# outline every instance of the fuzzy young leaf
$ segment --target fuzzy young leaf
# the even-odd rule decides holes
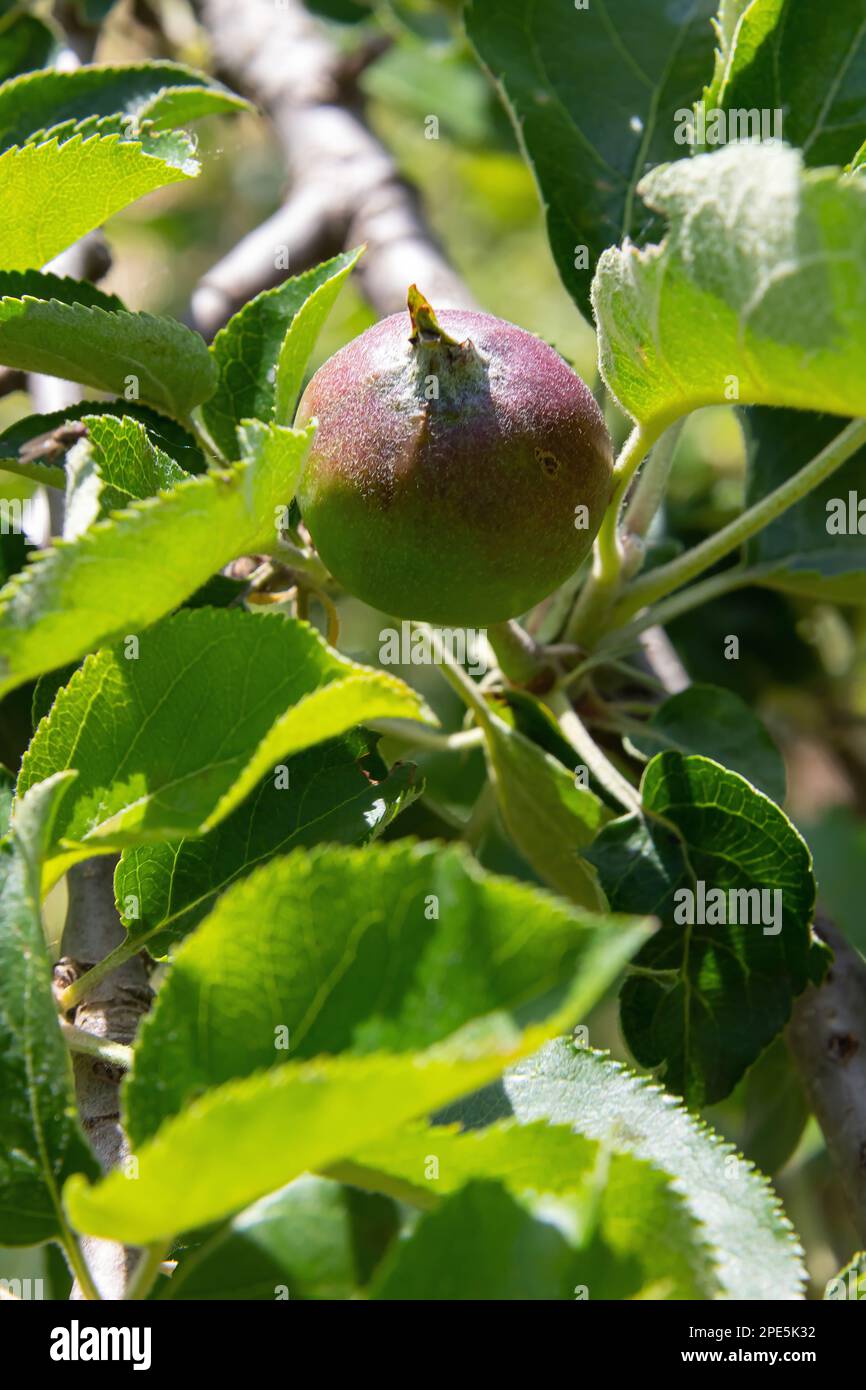
[[[18,270],[41,266],[123,208],[157,188],[196,176],[199,168],[189,142],[172,142],[172,155],[165,146],[165,158],[146,152],[142,145],[114,134],[105,136],[94,135],[85,139],[79,134],[64,141],[14,147],[0,154],[0,268]]]
[[[277,854],[327,841],[334,843],[363,843],[377,836],[419,792],[416,770],[411,764],[396,766],[390,773],[374,751],[375,739],[360,730],[302,752],[262,779],[260,785],[223,821],[203,837],[138,846],[124,851],[114,879],[117,903],[131,937],[147,945],[151,954],[161,955],[189,933],[211,910],[220,894],[231,884]]]
[[[356,251],[342,254],[255,297],[240,309],[214,339],[211,350],[217,371],[217,389],[202,409],[203,420],[222,453],[229,458],[237,456],[236,430],[243,420],[252,419],[284,425],[290,425],[306,364],[316,338],[345,280],[362,253]]]
[[[827,950],[811,936],[815,889],[809,850],[783,812],[739,775],[706,758],[669,752],[655,756],[643,775],[642,795],[646,816],[629,815],[606,826],[589,852],[614,909],[628,912],[636,901],[662,918],[663,928],[642,950],[620,996],[622,1024],[629,1045],[641,1065],[662,1069],[667,1087],[697,1106],[722,1099],[788,1021],[793,999],[811,982],[819,982],[827,963]]]
[[[195,934],[180,947],[153,1013],[142,1030],[135,1072],[125,1092],[129,1132],[136,1145],[152,1137],[166,1119],[181,1112],[200,1092],[263,1068],[338,1052],[406,1051],[428,1048],[478,1017],[516,1008],[542,993],[564,988],[577,977],[583,1007],[595,1000],[646,933],[633,922],[585,914],[535,889],[484,873],[460,851],[399,843],[362,849],[321,848],[272,862],[227,892]]]
[[[292,498],[312,431],[294,432],[294,447],[258,462],[243,462],[228,470],[186,480],[164,495],[133,504],[120,514],[94,525],[73,542],[58,542],[0,590],[0,691],[11,688],[30,678],[73,661],[91,649],[125,634],[137,634],[179,605],[233,558],[272,545],[275,534],[275,513]]]
[[[40,862],[58,806],[74,778],[66,773],[35,787],[17,804],[11,836],[0,842],[0,1240],[4,1245],[37,1244],[58,1235],[63,1227],[59,1190],[66,1178],[77,1171],[94,1177],[100,1170],[77,1125],[69,1055],[60,1032],[40,908]]]
[[[604,252],[593,286],[602,372],[612,393],[625,410],[653,432],[699,406],[732,401],[822,410],[845,416],[866,415],[866,185],[830,170],[804,170],[800,153],[779,144],[747,144],[680,161],[654,171],[641,183],[644,199],[665,215],[670,227],[662,244],[639,251],[629,245]]]
[[[605,248],[627,236],[641,242],[654,231],[654,219],[638,195],[637,183],[649,166],[678,156],[676,112],[689,109],[699,95],[713,52],[711,21],[717,0],[687,0],[676,7],[657,0],[595,0],[580,9],[570,0],[469,0],[466,20],[469,37],[502,91],[536,177],[547,216],[548,233],[560,276],[580,309],[589,317],[589,290],[596,261]]]
[[[805,1275],[800,1247],[768,1181],[730,1145],[648,1079],[631,1073],[608,1057],[559,1038],[506,1073],[503,1081],[451,1111],[471,1125],[512,1116],[525,1125],[538,1121],[571,1126],[577,1133],[603,1141],[617,1152],[630,1152],[668,1174],[700,1225],[713,1256],[721,1297],[754,1301],[801,1299]]]

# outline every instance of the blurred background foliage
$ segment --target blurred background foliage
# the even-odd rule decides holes
[[[495,90],[472,56],[459,25],[460,4],[418,0],[306,0],[347,49],[376,37],[385,49],[362,76],[368,119],[407,177],[420,191],[428,218],[454,264],[483,308],[536,333],[554,345],[604,399],[597,375],[594,334],[561,286],[548,244],[537,191]],[[862,614],[754,588],[729,595],[675,621],[669,631],[692,677],[735,689],[756,708],[785,754],[789,791],[786,807],[812,846],[823,903],[858,947],[866,953],[866,722],[866,623]],[[280,149],[266,118],[246,115],[204,123],[199,132],[202,172],[197,182],[165,188],[113,219],[109,236],[114,261],[102,287],[119,294],[131,307],[184,317],[192,290],[203,273],[279,206],[286,186]],[[806,1248],[815,1296],[857,1245],[816,1123],[808,1119],[781,1041],[769,1050],[730,1098],[706,1117],[771,1175]],[[678,447],[664,519],[665,533],[686,547],[727,522],[742,505],[745,456],[741,429],[731,408],[699,410],[687,423]],[[79,0],[64,17],[108,13],[97,44],[96,61],[129,62],[164,56],[209,69],[207,37],[186,0],[122,0],[114,6]],[[460,755],[421,754],[428,791],[391,832],[450,837],[476,804],[485,777],[482,755],[476,749]],[[349,281],[318,345],[310,371],[372,322],[372,313]],[[492,808],[482,808],[473,831],[478,856],[490,867],[526,878],[534,877],[499,828]],[[29,734],[32,688],[25,687],[0,704],[0,760],[14,768]],[[376,662],[382,617],[348,598],[342,606],[344,650]],[[463,713],[433,668],[405,670],[451,727]],[[42,1251],[4,1252],[4,1270],[65,1281],[53,1256],[45,1266]],[[589,1020],[590,1042],[626,1057],[612,1003]],[[0,399],[0,429],[33,410],[24,392]],[[0,498],[30,495],[33,486],[0,472]],[[740,659],[726,661],[721,652],[728,633],[740,638]],[[605,401],[612,433],[621,441],[628,426]],[[63,910],[62,889],[49,904],[49,918],[59,924]],[[429,138],[431,115],[438,119],[438,138]],[[20,537],[3,537],[4,545],[24,544]]]

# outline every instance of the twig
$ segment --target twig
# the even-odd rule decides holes
[[[25,373],[16,369],[7,367],[0,367],[0,398],[4,397],[15,392],[26,390],[27,380]]]
[[[125,1298],[129,1300],[142,1300],[146,1298],[161,1272],[164,1272],[165,1259],[170,1247],[170,1242],[159,1241],[144,1249],[126,1289]]]
[[[614,467],[611,498],[594,544],[592,571],[581,590],[564,632],[566,641],[587,645],[597,638],[599,626],[606,615],[619,589],[626,557],[619,532],[619,521],[622,502],[642,461],[659,436],[659,430],[635,425],[619,454]]]
[[[654,570],[628,588],[613,610],[612,621],[619,624],[640,610],[666,596],[723,559],[817,487],[848,459],[866,444],[866,419],[854,419],[808,463],[722,528],[688,551]]]
[[[484,742],[483,730],[477,727],[448,734],[436,732],[408,720],[385,718],[368,722],[370,728],[386,737],[396,739],[411,747],[440,752],[457,752],[479,746]]]
[[[664,687],[669,694],[675,694],[684,690],[692,683],[671,641],[664,629],[659,626],[653,626],[642,633],[640,637],[640,645],[645,660],[650,669],[661,677]]]
[[[830,1156],[840,1177],[846,1201],[861,1244],[866,1244],[866,963],[838,929],[821,914],[815,922],[815,932],[831,946],[835,958],[821,987],[810,986],[795,1002],[788,1034],[790,1049],[810,1103],[823,1132]]]
[[[658,441],[640,473],[625,511],[623,522],[623,530],[626,536],[645,536],[654,517],[664,498],[675,453],[686,418],[682,417],[671,425]]]
[[[567,696],[555,690],[548,698],[548,704],[557,717],[562,733],[601,785],[629,812],[641,812],[640,792],[620,773],[586,729]]]
[[[379,316],[403,309],[408,285],[417,282],[437,305],[470,307],[475,301],[441,251],[419,207],[417,194],[399,174],[395,161],[365,123],[360,97],[343,55],[321,24],[296,0],[244,0],[200,0],[196,7],[210,36],[216,62],[234,86],[247,93],[271,117],[285,157],[290,185],[284,206],[205,274],[191,302],[190,321],[208,338],[226,321],[227,317],[255,293],[347,246],[368,245],[358,273],[363,293]]]
[[[61,1031],[70,1051],[84,1054],[101,1059],[110,1065],[126,1070],[131,1066],[132,1056],[132,1049],[124,1044],[102,1040],[74,1025],[61,1021]]]
[[[87,962],[99,961],[126,938],[114,906],[113,879],[115,857],[97,857],[73,867],[68,874],[69,901],[62,941],[63,956],[56,969],[60,981],[68,982],[85,969]],[[102,1042],[130,1044],[151,998],[145,963],[139,953],[93,984],[74,1012],[75,1033],[89,1034]],[[74,1051],[73,1066],[80,1121],[93,1150],[105,1172],[121,1164],[130,1154],[120,1123],[119,1086],[124,1071],[101,1057]],[[137,1258],[136,1252],[106,1240],[84,1236],[81,1245],[99,1294],[106,1299],[122,1299]],[[77,1300],[83,1296],[78,1280],[70,1297]]]

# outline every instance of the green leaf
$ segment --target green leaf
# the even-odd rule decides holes
[[[35,298],[104,309],[108,312],[125,311],[125,305],[118,296],[108,293],[91,283],[32,269],[20,270],[0,270],[0,298]]]
[[[222,891],[276,854],[327,841],[346,844],[366,842],[378,835],[418,793],[416,769],[411,765],[397,765],[390,773],[374,751],[376,738],[357,730],[339,740],[317,745],[289,759],[279,785],[274,775],[268,775],[235,811],[205,836],[125,849],[114,879],[118,909],[131,936],[157,955],[164,954],[208,915]]]
[[[621,994],[621,1020],[628,1044],[641,1065],[661,1069],[667,1087],[697,1106],[722,1099],[789,1020],[793,998],[824,973],[827,949],[811,936],[815,889],[808,848],[780,809],[743,778],[708,759],[669,751],[654,758],[645,770],[641,788],[646,817],[626,816],[604,828],[589,854],[615,910],[630,911],[635,901],[662,918],[663,929],[643,947]]]
[[[65,488],[64,458],[70,443],[70,434],[63,428],[90,416],[129,417],[144,425],[152,445],[174,459],[186,473],[198,474],[206,469],[205,460],[193,436],[175,421],[135,402],[119,401],[84,401],[54,412],[23,417],[0,433],[0,467],[7,471],[29,478],[46,486]]]
[[[571,744],[563,737],[559,724],[549,708],[528,692],[517,688],[510,688],[497,692],[495,700],[506,707],[508,718],[519,733],[553,757],[568,769],[574,769],[576,756]]]
[[[706,97],[706,107],[727,111],[766,109],[783,111],[785,140],[802,148],[808,165],[847,164],[866,135],[866,36],[862,0],[834,0],[832,24],[812,0],[754,0],[744,7],[740,0],[741,13]]]
[[[0,841],[6,836],[9,830],[11,812],[14,795],[15,779],[12,773],[0,764]]]
[[[0,87],[0,151],[27,142],[61,124],[92,118],[122,114],[132,128],[146,120],[161,129],[183,124],[209,114],[250,109],[250,104],[211,78],[182,64],[162,61],[133,65],[83,65],[70,72],[51,69],[27,74]]]
[[[576,1132],[602,1141],[618,1152],[630,1152],[670,1175],[703,1230],[713,1255],[721,1297],[746,1301],[801,1299],[805,1277],[800,1247],[768,1181],[731,1146],[647,1078],[631,1073],[604,1055],[559,1038],[506,1073],[500,1084],[460,1107],[471,1124],[512,1116],[525,1125],[542,1120],[558,1125],[570,1125]]]
[[[778,749],[762,723],[741,697],[721,687],[696,684],[666,699],[653,713],[643,734],[629,734],[629,743],[648,759],[665,747],[683,754],[701,754],[738,773],[777,803],[784,802],[786,790],[785,766]]]
[[[237,456],[236,429],[246,419],[290,425],[308,356],[343,283],[360,256],[360,250],[338,256],[255,297],[242,307],[215,337],[211,350],[217,371],[217,390],[202,408],[202,418],[215,443],[227,458]]]
[[[69,540],[80,534],[96,521],[124,508],[132,502],[166,492],[188,476],[173,459],[152,445],[145,427],[133,419],[108,416],[83,417],[82,423],[88,428],[88,438],[80,440],[70,453],[67,469],[67,492],[63,535]]]
[[[83,23],[90,26],[96,27],[104,22],[117,0],[73,0],[74,7]]]
[[[163,1126],[156,1138],[138,1150],[135,1181],[117,1169],[95,1186],[73,1176],[64,1189],[65,1206],[76,1229],[135,1244],[152,1243],[225,1217],[299,1176],[335,1163],[345,1152],[373,1140],[403,1123],[493,1079],[525,1050],[539,1045],[545,1030],[539,1026],[522,1035],[493,1026],[419,1054],[352,1056],[322,1058],[257,1074],[208,1092]]]
[[[42,719],[48,715],[59,690],[70,680],[80,663],[71,663],[52,672],[38,678],[34,687],[31,709],[33,730],[37,728]]]
[[[71,451],[67,469],[67,494],[63,533],[65,538],[73,539],[102,517],[107,517],[134,502],[168,491],[188,476],[163,450],[154,448],[144,426],[136,420],[114,416],[84,416],[82,422],[88,430],[88,438],[79,440]]]
[[[184,603],[184,608],[211,607],[224,607],[235,606],[246,594],[249,586],[246,580],[233,578],[225,574],[216,574],[199,587]]]
[[[4,534],[0,530],[0,582],[5,583],[23,568],[27,560],[28,552],[28,543],[26,537],[23,533],[11,530]]]
[[[750,540],[746,548],[746,563],[767,567],[756,582],[791,593],[838,603],[863,603],[866,599],[866,507],[858,511],[859,500],[866,497],[866,449],[861,449],[819,486]],[[751,505],[776,488],[818,454],[840,432],[837,418],[810,412],[754,408],[744,413],[747,437],[749,441],[746,505]]]
[[[120,210],[156,188],[193,178],[199,170],[188,141],[185,157],[179,159],[166,148],[164,158],[146,152],[141,144],[114,134],[87,138],[77,135],[60,144],[55,141],[5,150],[0,156],[0,268],[21,269],[41,266]],[[178,140],[173,139],[172,149],[177,152]]]
[[[0,578],[4,583],[23,568],[29,555],[35,550],[27,534],[27,529],[38,516],[34,517],[32,510],[36,501],[33,483],[24,479],[5,476],[0,472]]]
[[[128,1129],[134,1144],[140,1144],[205,1090],[268,1067],[335,1053],[406,1052],[428,1048],[477,1018],[514,1008],[578,979],[583,999],[594,1001],[646,934],[642,926],[579,912],[538,890],[484,873],[460,850],[399,843],[356,849],[322,847],[273,861],[223,894],[210,916],[177,952],[154,1009],[141,1032],[134,1073],[125,1089]]]
[[[420,1221],[409,1239],[398,1245],[375,1282],[370,1296],[378,1300],[517,1301],[574,1299],[576,1289],[586,1288],[586,1266],[561,1229],[562,1222],[534,1214],[532,1202],[518,1200],[501,1184],[487,1179],[470,1182]]]
[[[181,420],[213,390],[214,373],[203,338],[173,319],[102,306],[100,293],[75,281],[45,276],[45,297],[31,297],[33,292],[0,298],[0,361],[9,366],[68,378],[118,395],[131,394]],[[26,277],[36,288],[43,276]]]
[[[866,141],[865,141],[858,149],[850,162],[845,167],[845,173],[850,175],[857,174],[862,174],[862,170],[866,164]]]
[[[719,94],[728,66],[731,61],[737,37],[738,29],[744,11],[752,4],[754,0],[719,0],[718,12],[712,23],[716,35],[717,43],[714,58],[714,69],[711,81],[704,89],[703,98],[707,107],[711,107],[717,104]]]
[[[317,1177],[305,1176],[247,1209],[206,1241],[200,1249],[182,1254],[177,1268],[159,1296],[169,1300],[272,1300],[348,1299],[367,1283],[372,1272],[399,1227],[395,1206],[390,1200]]]
[[[232,1212],[303,1173],[329,1167],[356,1149],[494,1079],[507,1065],[530,1052],[598,999],[646,930],[640,925],[617,931],[599,930],[598,944],[568,989],[565,1004],[543,1009],[544,1020],[520,1032],[502,1011],[474,1021],[442,1042],[420,1053],[341,1055],[277,1066],[211,1090],[162,1126],[156,1136],[138,1151],[137,1178],[132,1182],[117,1170],[95,1188],[74,1177],[64,1190],[68,1209],[77,1228],[138,1244],[196,1228]],[[543,973],[524,976],[520,986],[524,1001],[546,994],[550,981],[544,950],[530,939],[525,945],[523,960],[534,953]],[[502,981],[509,968],[506,961],[489,962]],[[504,881],[500,886],[503,893],[529,891]],[[448,991],[464,977],[450,969]],[[476,960],[483,954],[483,943],[470,943]],[[232,890],[232,896],[246,892],[252,879]],[[469,992],[461,989],[461,1004],[465,1009]],[[437,1005],[447,1010],[446,998]]]
[[[781,1169],[794,1152],[802,1136],[810,1114],[810,1109],[784,1038],[776,1039],[749,1070],[746,1077],[743,1098],[744,1112],[740,1146],[764,1173],[773,1174]]]
[[[370,18],[370,0],[308,0],[307,8],[314,14],[339,23],[356,23]]]
[[[577,1258],[566,1260],[571,1273],[563,1297],[575,1297],[575,1284],[584,1286],[590,1299],[712,1297],[718,1286],[701,1229],[666,1175],[628,1154],[609,1154],[600,1143],[576,1135],[568,1125],[505,1123],[466,1134],[451,1128],[415,1126],[396,1132],[357,1155],[346,1169],[347,1180],[355,1172],[374,1186],[380,1173],[407,1183],[406,1201],[417,1200],[443,1214],[454,1206],[446,1198],[466,1184],[485,1179],[501,1183],[528,1213],[548,1222]],[[486,1240],[468,1218],[450,1255],[430,1247],[430,1234],[450,1224],[428,1216],[409,1241],[398,1245],[376,1281],[373,1297],[460,1297],[451,1280],[468,1281],[480,1298],[516,1296],[501,1291],[500,1280],[535,1279],[538,1272],[504,1248],[494,1226]]]
[[[703,99],[707,110],[717,108],[722,98],[722,91],[734,66],[743,67],[754,58],[755,49],[777,21],[780,0],[727,0],[719,0],[718,14],[713,21],[717,42],[712,79],[704,90]],[[751,8],[756,12],[748,26],[743,25],[744,13]]]
[[[13,801],[15,793],[15,779],[12,773],[0,763],[0,841],[4,840],[10,827],[10,817],[13,810]]]
[[[612,815],[593,792],[575,784],[574,776],[555,758],[491,713],[484,722],[488,764],[504,823],[514,843],[529,864],[550,887],[588,909],[603,910],[607,906],[594,869],[581,855]]]
[[[192,160],[196,147],[194,139],[185,131],[155,129],[151,121],[136,127],[123,113],[107,117],[91,117],[80,121],[70,120],[53,127],[33,141],[27,141],[28,145],[42,145],[50,141],[61,145],[76,137],[85,142],[94,137],[105,138],[111,136],[119,137],[124,143],[133,143],[141,148],[143,153],[157,158],[172,166],[183,169],[189,166],[193,173],[197,172],[197,167]]]
[[[275,462],[272,454],[259,463],[247,462],[184,481],[162,496],[134,503],[124,512],[96,524],[72,542],[58,541],[0,591],[0,692],[74,660],[92,648],[127,634],[135,635],[178,606],[230,560],[273,544],[275,514],[291,500],[312,430],[294,432],[294,447]]]
[[[837,926],[862,955],[866,956],[866,920],[861,909],[866,899],[866,825],[854,808],[836,805],[820,811],[816,820],[803,818],[802,827],[813,855],[820,901]]]
[[[363,247],[340,255],[307,273],[306,298],[294,313],[287,327],[277,359],[273,408],[275,422],[279,425],[291,425],[301,388],[306,367],[321,328],[327,318],[343,284],[363,252]]]
[[[36,1244],[57,1236],[63,1228],[59,1189],[68,1176],[78,1171],[94,1177],[100,1171],[76,1123],[70,1059],[61,1034],[51,986],[51,971],[40,911],[40,862],[54,816],[74,777],[65,773],[34,788],[17,804],[11,836],[0,843],[0,1178],[0,1242],[7,1245]]]
[[[593,285],[601,366],[606,382],[619,404],[652,434],[677,417],[700,406],[729,401],[822,410],[846,416],[866,415],[866,185],[830,170],[804,170],[800,153],[773,143],[734,146],[658,168],[641,183],[644,198],[666,216],[670,227],[662,244],[639,251],[630,246],[604,252]]]
[[[242,460],[256,463],[263,468],[278,468],[284,466],[284,460],[292,455],[296,433],[292,428],[272,423],[266,423],[256,419],[244,420],[238,427],[236,445]]]
[[[59,49],[56,37],[44,22],[35,16],[23,13],[4,25],[0,45],[0,83],[4,84],[11,78],[28,71],[44,67],[52,61]]]
[[[711,20],[716,0],[688,0],[675,6],[656,0],[595,0],[579,11],[571,0],[470,0],[465,14],[468,36],[502,92],[538,183],[554,257],[564,283],[580,309],[589,317],[589,290],[596,261],[605,248],[627,236],[641,242],[654,230],[652,217],[638,195],[638,182],[648,167],[681,154],[676,113],[690,108],[700,93],[712,56]]]
[[[833,1278],[827,1284],[824,1295],[824,1300],[836,1300],[851,1299],[857,1301],[866,1301],[866,1252],[861,1251],[854,1255],[845,1267]]]
[[[202,608],[182,611],[141,635],[131,656],[127,641],[89,657],[57,696],[48,719],[38,729],[22,763],[18,793],[55,772],[72,766],[80,770],[75,789],[57,815],[50,850],[65,863],[143,841],[201,833],[219,823],[289,755],[346,731],[366,717],[430,718],[420,697],[395,677],[356,664],[332,651],[311,626],[274,614],[254,614],[238,609]]]

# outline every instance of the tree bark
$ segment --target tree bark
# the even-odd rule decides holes
[[[788,1030],[788,1042],[808,1098],[825,1137],[828,1151],[839,1175],[849,1211],[862,1245],[866,1246],[866,961],[829,919],[819,913],[815,925],[816,932],[833,949],[834,959],[821,986],[811,986],[796,1000]]]
[[[125,932],[114,907],[113,877],[116,857],[98,857],[72,867],[68,875],[69,902],[62,940],[62,957],[55,970],[58,987],[66,987],[125,940]],[[97,982],[68,1019],[78,1028],[98,1038],[130,1044],[152,999],[144,956],[135,956]],[[124,1072],[102,1060],[75,1051],[72,1058],[80,1121],[92,1148],[104,1171],[117,1167],[129,1157],[129,1145],[121,1126],[119,1088]],[[84,1237],[82,1249],[102,1298],[122,1299],[139,1252],[100,1238]],[[74,1300],[83,1296],[76,1283],[71,1295]]]
[[[285,157],[290,186],[284,206],[205,274],[193,298],[189,318],[205,337],[211,337],[230,315],[259,290],[278,283],[287,272],[277,268],[287,250],[291,275],[345,248],[365,244],[368,248],[357,269],[362,291],[379,316],[405,309],[408,286],[416,282],[437,307],[474,307],[474,299],[441,250],[424,217],[416,191],[400,176],[394,159],[367,126],[356,86],[358,62],[340,52],[320,23],[296,0],[244,0],[201,0],[197,7],[210,36],[217,64],[232,84],[249,96],[271,117]]]

